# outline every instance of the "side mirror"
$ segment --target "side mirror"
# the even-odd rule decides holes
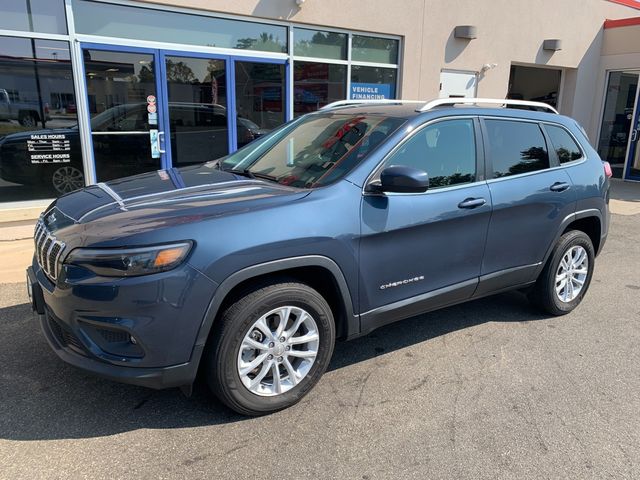
[[[422,193],[428,190],[429,184],[429,180],[428,175],[425,171],[411,167],[399,165],[393,165],[386,168],[381,172],[379,181],[373,182],[367,186],[367,191],[371,192],[382,193],[386,192],[395,193]]]

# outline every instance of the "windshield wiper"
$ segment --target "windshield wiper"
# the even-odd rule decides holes
[[[225,171],[239,175],[244,176],[251,179],[262,179],[271,181],[279,183],[277,177],[272,176],[264,173],[251,171],[248,167],[243,169],[229,169]]]
[[[224,171],[249,178],[254,179],[256,178],[255,174],[251,172],[248,168],[244,168],[246,169],[232,169],[224,170],[223,168]]]
[[[278,182],[277,178],[273,176],[266,174],[258,172],[247,172],[252,175],[253,175],[254,178],[258,178],[267,180],[275,182]]]

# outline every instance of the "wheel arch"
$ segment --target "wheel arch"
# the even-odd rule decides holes
[[[602,227],[603,223],[602,212],[596,208],[576,212],[566,217],[561,224],[552,242],[549,246],[535,276],[540,274],[550,257],[552,252],[560,237],[570,230],[580,230],[587,234],[590,238],[593,244],[596,254],[598,254],[602,241]]]
[[[359,317],[355,315],[350,291],[345,277],[338,265],[328,257],[317,255],[311,255],[272,261],[244,268],[226,278],[218,287],[210,303],[199,331],[194,347],[194,353],[200,355],[208,339],[213,326],[224,306],[236,296],[241,295],[244,290],[275,279],[296,279],[311,286],[327,298],[335,317],[337,338],[353,337],[360,331]]]

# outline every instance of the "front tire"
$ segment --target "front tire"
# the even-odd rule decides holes
[[[272,284],[255,289],[243,296],[225,310],[217,321],[209,342],[206,360],[207,380],[212,392],[224,403],[236,412],[246,415],[262,415],[286,408],[298,402],[313,388],[327,368],[332,355],[335,339],[335,326],[332,311],[324,298],[316,291],[307,285],[295,282]]]
[[[580,304],[590,285],[594,269],[595,251],[590,237],[581,231],[569,231],[560,238],[539,278],[529,294],[529,298],[532,304],[548,313],[558,316],[568,314]]]

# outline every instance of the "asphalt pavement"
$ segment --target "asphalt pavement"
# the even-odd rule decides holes
[[[66,478],[185,478],[238,479],[277,478],[398,479],[565,478],[569,479],[640,478],[640,215],[614,215],[611,236],[597,263],[594,280],[584,303],[570,315],[555,319],[534,311],[520,293],[509,293],[442,310],[382,328],[356,341],[338,344],[330,369],[312,392],[296,407],[262,418],[242,418],[212,399],[201,385],[189,399],[178,390],[154,391],[95,378],[62,363],[49,349],[28,306],[24,284],[0,284],[0,479]]]

